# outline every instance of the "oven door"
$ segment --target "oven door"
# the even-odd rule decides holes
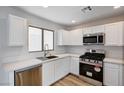
[[[97,44],[97,35],[95,36],[83,36],[83,44]]]
[[[95,65],[84,64],[86,63],[80,63],[80,65],[79,74],[93,79],[98,81],[103,82],[103,68],[102,67],[98,67],[100,68],[93,66]]]

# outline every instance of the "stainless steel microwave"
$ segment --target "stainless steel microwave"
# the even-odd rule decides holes
[[[97,45],[102,44],[100,45],[104,44],[105,36],[105,34],[103,33],[97,33],[93,34],[87,34],[83,35],[83,44],[86,45]]]

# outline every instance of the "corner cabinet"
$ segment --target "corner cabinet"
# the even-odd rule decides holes
[[[69,57],[65,57],[65,58],[60,59],[55,62],[55,81],[59,80],[65,76],[69,73],[70,62],[70,58]]]
[[[75,29],[77,30],[73,30],[69,31],[69,37],[68,37],[70,41],[69,40],[69,45],[83,45],[83,38],[81,37],[83,37],[82,33],[83,35],[82,30],[83,29]]]
[[[68,74],[70,70],[69,68],[70,66],[70,57],[63,57],[65,58],[61,58],[47,63],[44,63],[42,67],[42,85],[44,86],[48,86],[59,80]]]
[[[54,76],[55,72],[54,71],[54,67],[55,61],[54,61],[47,63],[43,64],[42,69],[42,84],[43,86],[47,86],[53,83],[54,83]]]
[[[100,33],[104,33],[104,25],[100,25],[96,26],[88,27],[83,28],[83,34],[89,34]]]
[[[113,23],[107,24],[105,24],[105,45],[108,46],[124,46],[124,22],[122,21],[120,22]]]
[[[64,29],[60,30],[57,32],[57,45],[68,45],[69,43],[69,31],[63,30]]]
[[[79,58],[77,57],[71,57],[71,62],[70,69],[70,73],[74,74],[75,75],[79,75]]]
[[[120,86],[124,85],[123,76],[124,75],[123,72],[123,65],[121,64],[116,64],[108,63],[104,63],[104,85],[111,86]]]
[[[60,30],[56,33],[58,33],[57,36],[57,45],[83,45],[82,42],[82,36],[83,38],[82,33],[82,29],[78,29],[69,31],[64,30]]]
[[[26,32],[27,28],[27,23],[26,19],[16,16],[12,15],[9,15],[8,18],[8,30],[9,34],[8,38],[9,36],[8,41],[8,45],[11,46],[23,46],[24,44],[24,37],[25,39],[24,34],[25,36],[24,32]]]

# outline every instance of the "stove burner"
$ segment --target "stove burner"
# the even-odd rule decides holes
[[[104,58],[105,58],[105,54],[99,53],[94,53],[86,52],[85,54],[80,56],[80,60],[83,61],[97,63],[102,63]]]

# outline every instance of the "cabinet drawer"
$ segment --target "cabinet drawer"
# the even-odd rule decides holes
[[[119,66],[118,64],[107,63],[104,63],[104,67],[117,68],[118,70]]]
[[[72,61],[73,60],[79,61],[79,58],[77,57],[71,57]]]

